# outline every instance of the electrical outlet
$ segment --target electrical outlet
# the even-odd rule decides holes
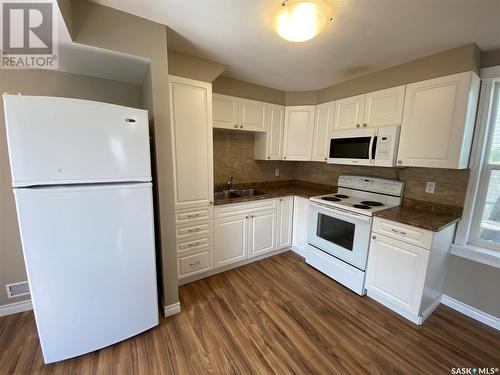
[[[274,174],[275,176],[279,176],[279,169],[278,168],[274,170]]]
[[[435,190],[436,183],[434,182],[428,182],[426,183],[426,187],[425,191],[426,193],[430,193],[433,194]]]

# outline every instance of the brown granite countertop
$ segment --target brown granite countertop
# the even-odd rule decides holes
[[[274,182],[265,182],[241,184],[235,185],[234,188],[239,189],[250,188],[250,187],[265,193],[260,195],[253,196],[249,196],[227,199],[229,198],[215,199],[214,201],[214,205],[219,205],[244,202],[258,200],[294,195],[306,198],[313,196],[331,193],[337,191],[337,187],[332,185],[327,185],[311,183],[300,181],[278,181]],[[219,191],[222,190],[219,186]]]
[[[435,232],[437,232],[459,221],[461,217],[462,208],[408,199],[403,199],[403,205],[375,212],[374,216],[393,221],[413,226]]]

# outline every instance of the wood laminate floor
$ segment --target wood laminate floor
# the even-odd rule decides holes
[[[159,326],[133,338],[96,352],[55,364],[44,366],[32,311],[0,318],[0,374],[18,373],[23,374],[43,373],[80,374],[94,373],[107,374],[293,374],[449,374],[452,367],[500,367],[500,333],[444,306],[439,307],[423,326],[417,327],[367,297],[360,297],[305,264],[302,258],[288,252],[180,287],[182,314],[162,319]]]

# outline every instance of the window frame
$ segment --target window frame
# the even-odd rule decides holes
[[[470,162],[469,160],[470,176],[462,218],[458,225],[454,243],[451,249],[452,254],[500,268],[500,247],[480,238],[478,234],[489,184],[489,177],[492,170],[500,170],[500,165],[491,168],[486,167],[488,152],[491,148],[493,137],[495,113],[497,103],[495,99],[500,95],[500,66],[482,69],[481,74],[482,79],[479,103]]]

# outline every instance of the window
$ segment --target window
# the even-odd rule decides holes
[[[474,216],[469,241],[477,245],[499,250],[500,252],[500,82],[494,83],[493,96],[493,100],[491,100],[490,125],[485,137],[484,148],[484,160],[479,177],[479,189],[473,214]]]
[[[462,219],[459,223],[454,242],[451,249],[452,254],[463,257],[496,267],[500,269],[500,66],[483,69],[481,73],[482,77],[480,100],[470,163],[471,172],[465,205]]]

